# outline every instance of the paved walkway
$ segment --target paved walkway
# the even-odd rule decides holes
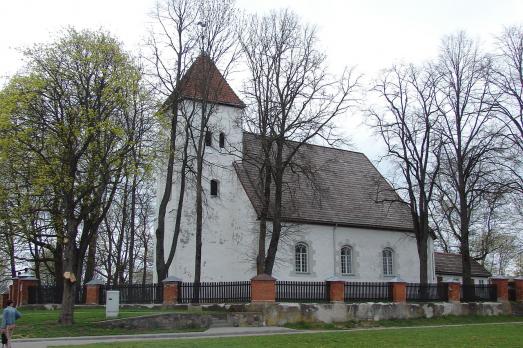
[[[237,336],[258,336],[286,334],[311,334],[340,332],[373,331],[411,329],[476,326],[489,325],[499,325],[516,324],[523,325],[522,321],[517,322],[478,323],[468,324],[432,325],[401,327],[387,327],[361,328],[346,330],[296,330],[280,327],[227,327],[211,328],[203,332],[172,333],[154,334],[127,335],[109,336],[93,336],[71,337],[41,339],[23,339],[13,340],[13,348],[46,348],[50,346],[79,345],[97,343],[126,342],[135,341],[177,339],[215,338]]]
[[[287,333],[294,333],[298,330],[294,330],[280,327],[220,327],[218,328],[211,328],[203,332],[165,333],[151,334],[129,335],[105,336],[93,336],[71,337],[52,338],[18,339],[13,340],[13,348],[45,348],[49,346],[80,345],[96,343],[125,342],[133,341],[154,340],[200,338],[210,338],[234,336],[269,335]]]

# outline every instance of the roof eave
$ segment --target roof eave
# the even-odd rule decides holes
[[[209,100],[205,102],[212,104],[215,104],[233,107],[241,109],[244,109],[246,106],[242,101],[241,104],[231,103],[229,103],[221,101],[213,101]],[[199,102],[203,102],[204,100],[203,98],[199,98],[188,96],[181,96],[180,100],[190,100]]]
[[[447,272],[435,271],[436,275],[447,275],[458,276],[462,276],[462,273],[456,272]],[[487,278],[492,276],[492,274],[488,273],[471,273],[471,276],[474,277],[483,277]]]
[[[413,228],[403,228],[395,226],[386,226],[380,225],[362,224],[342,222],[325,221],[317,220],[301,219],[285,218],[281,218],[282,222],[293,223],[305,224],[318,225],[344,227],[350,227],[366,229],[385,230],[397,232],[401,232],[414,233]],[[271,221],[273,220],[270,217],[266,220]],[[260,219],[259,215],[257,219]]]

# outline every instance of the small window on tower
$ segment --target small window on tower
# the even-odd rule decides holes
[[[208,146],[212,146],[212,132],[210,131],[206,131],[205,136],[205,145]]]
[[[222,131],[219,136],[219,146],[220,148],[224,148],[225,146],[225,135]]]
[[[211,180],[210,183],[211,196],[213,197],[217,197],[218,195],[218,181],[216,180]]]

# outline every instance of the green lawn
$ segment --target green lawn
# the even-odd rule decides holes
[[[196,347],[200,348],[211,347],[219,348],[224,347],[232,348],[249,347],[256,348],[279,347],[295,347],[299,348],[316,347],[449,347],[522,347],[522,340],[523,324],[512,324],[490,325],[486,324],[463,327],[417,328],[397,328],[381,330],[355,331],[348,331],[325,333],[247,337],[224,338],[181,340],[164,340],[148,342],[99,344],[95,345],[75,346],[73,347],[119,348],[166,347],[183,348]]]
[[[17,321],[17,327],[14,334],[14,338],[31,338],[54,337],[65,337],[82,336],[105,335],[132,334],[144,333],[173,332],[173,330],[167,329],[149,329],[145,330],[105,328],[95,325],[95,323],[105,320],[105,308],[77,308],[74,315],[75,323],[71,326],[63,326],[57,322],[60,312],[59,310],[26,309],[21,308],[22,318]],[[133,317],[153,314],[174,312],[172,309],[125,308],[120,310],[119,318]]]
[[[346,322],[325,324],[323,323],[298,323],[285,325],[286,327],[301,330],[334,330],[360,328],[387,327],[423,326],[430,325],[441,325],[464,324],[494,323],[503,322],[510,322],[523,321],[523,317],[517,317],[505,315],[495,316],[456,316],[449,315],[429,319],[425,318],[396,320],[366,321],[350,321]]]
[[[75,315],[75,324],[71,326],[63,326],[57,323],[60,310],[41,310],[21,309],[23,316],[17,323],[17,328],[15,332],[15,338],[40,338],[108,335],[177,332],[170,329],[146,329],[142,330],[128,329],[103,328],[95,324],[105,319],[105,308],[76,308]],[[465,324],[470,323],[486,323],[516,321],[523,321],[523,317],[501,316],[449,316],[430,319],[400,320],[389,320],[376,322],[372,321],[355,321],[331,324],[314,324],[300,323],[286,326],[295,329],[347,329],[373,327],[393,327],[427,325]],[[174,312],[172,309],[122,308],[120,312],[120,318],[141,316],[153,314]],[[200,331],[195,329],[182,331]],[[187,312],[182,309],[176,312]]]

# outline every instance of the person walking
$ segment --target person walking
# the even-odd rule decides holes
[[[22,316],[20,312],[15,308],[12,300],[7,300],[7,305],[2,314],[2,319],[0,327],[0,331],[2,332],[2,347],[11,348],[11,344],[10,342],[16,325],[15,324],[16,320]],[[7,341],[4,345],[4,333]]]

